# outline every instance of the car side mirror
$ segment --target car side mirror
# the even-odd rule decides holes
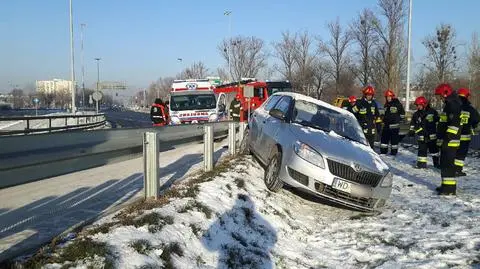
[[[285,116],[285,115],[281,110],[277,109],[274,108],[269,111],[269,115],[280,120],[284,121],[286,117]]]

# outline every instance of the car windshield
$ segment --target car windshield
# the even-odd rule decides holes
[[[171,97],[170,110],[175,111],[193,110],[204,109],[216,109],[216,99],[214,94],[191,94],[189,95],[175,95]]]
[[[361,128],[357,121],[354,117],[347,114],[338,112],[334,110],[309,102],[301,100],[296,100],[293,115],[293,122],[296,123],[318,129],[328,132],[332,131],[345,138],[351,140],[367,145],[367,142],[364,136]]]

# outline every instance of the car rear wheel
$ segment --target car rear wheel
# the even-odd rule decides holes
[[[239,149],[239,153],[242,155],[250,155],[251,153],[249,147],[249,130],[250,129],[246,128],[244,133],[242,141],[240,143]]]
[[[276,151],[271,158],[265,170],[264,181],[267,188],[271,191],[276,192],[282,188],[284,183],[280,180],[279,175],[281,164],[282,156],[280,152]]]

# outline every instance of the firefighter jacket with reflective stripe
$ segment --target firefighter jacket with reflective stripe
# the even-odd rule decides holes
[[[383,120],[385,128],[389,128],[394,129],[401,127],[399,125],[401,121],[405,116],[405,111],[402,104],[400,102],[397,98],[395,98],[391,101],[386,103],[384,107],[385,114],[384,115]]]
[[[238,118],[240,117],[241,104],[239,100],[235,98],[235,100],[234,98],[230,104],[229,111],[231,117]]]
[[[353,114],[354,114],[354,115],[358,120],[359,114],[359,109],[357,105],[355,104],[350,104],[347,106],[347,110]]]
[[[151,119],[155,124],[167,122],[167,114],[165,113],[165,109],[164,105],[154,103],[153,105],[152,103],[151,112],[150,110]]]
[[[452,93],[450,96],[446,97],[442,113],[440,114],[440,118],[437,127],[437,134],[438,138],[443,140],[447,139],[449,141],[454,140],[454,145],[452,141],[452,148],[460,141],[461,129],[461,113],[462,103],[460,99],[456,93]]]
[[[461,136],[461,140],[466,141],[467,141],[471,140],[471,136],[478,125],[480,120],[480,117],[478,112],[472,105],[468,99],[463,97],[460,97],[462,104],[461,117],[460,115],[462,128]]]
[[[429,141],[437,139],[437,131],[436,126],[439,119],[439,116],[437,111],[429,106],[422,110],[418,110],[413,114],[412,119],[410,125],[410,130],[417,134],[420,141]]]
[[[375,122],[379,117],[379,112],[378,107],[375,101],[374,100],[368,101],[367,99],[363,98],[361,100],[357,102],[357,106],[359,110],[358,115],[359,113],[359,115],[358,119],[360,124],[364,130],[375,130],[376,128],[376,122]]]

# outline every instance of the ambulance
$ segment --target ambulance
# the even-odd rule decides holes
[[[169,100],[170,125],[187,124],[214,122],[228,119],[227,118],[226,101],[225,94],[223,93],[216,94],[214,90],[216,85],[220,83],[219,78],[212,77],[208,77],[204,79],[196,79],[174,80],[170,91]]]

